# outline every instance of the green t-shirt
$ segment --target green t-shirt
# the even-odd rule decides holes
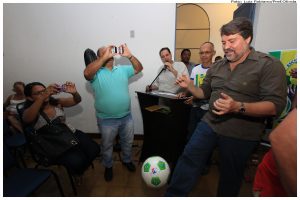
[[[130,98],[128,84],[128,79],[134,75],[134,70],[132,65],[122,65],[118,66],[114,66],[111,71],[105,67],[98,70],[91,82],[95,95],[95,102],[94,107],[95,105],[96,113],[97,117],[102,118],[120,118],[125,116],[130,113]]]

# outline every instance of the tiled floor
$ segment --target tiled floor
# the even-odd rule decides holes
[[[87,170],[82,178],[81,183],[78,181],[77,189],[79,197],[162,197],[167,186],[157,189],[153,189],[146,186],[141,177],[141,169],[142,163],[138,163],[138,159],[141,146],[141,141],[135,141],[134,154],[134,161],[137,166],[137,172],[131,172],[127,171],[126,167],[120,162],[118,154],[114,152],[114,163],[113,170],[114,176],[112,182],[105,182],[103,176],[104,172],[104,168],[100,163],[99,157],[94,162],[94,168],[91,167]],[[218,166],[215,162],[211,167],[208,174],[199,178],[198,183],[190,194],[190,196],[199,197],[210,197],[215,196],[216,192],[218,176]],[[39,190],[35,192],[34,196],[60,196],[53,178],[48,180]],[[251,165],[251,167],[247,169],[246,174],[249,180],[248,181],[244,181],[240,192],[240,196],[247,197],[252,196],[251,187],[252,189],[252,179],[257,165]],[[62,167],[53,167],[52,169],[58,174],[66,196],[74,196],[69,180],[66,173]]]

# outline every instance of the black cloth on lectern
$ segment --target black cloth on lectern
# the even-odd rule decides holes
[[[188,105],[184,104],[184,99],[171,98],[154,95],[150,93],[137,92],[138,98],[143,119],[144,133],[144,139],[140,162],[142,162],[151,156],[159,156],[165,159],[170,165],[175,164],[178,158],[181,154],[183,150],[186,143],[186,139],[188,131],[188,124],[190,108],[192,108]],[[163,101],[165,106],[167,106],[171,111],[167,113],[156,111],[151,112],[145,109],[150,106],[157,105],[159,104],[159,101]]]

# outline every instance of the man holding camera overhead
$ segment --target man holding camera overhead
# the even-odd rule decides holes
[[[132,55],[126,44],[124,44],[117,48],[114,46],[102,47],[97,50],[97,59],[89,64],[84,71],[84,77],[90,82],[95,93],[95,106],[98,126],[101,134],[101,147],[103,159],[102,162],[105,168],[105,172],[104,177],[106,181],[111,181],[113,177],[113,172],[112,168],[113,162],[112,158],[113,148],[113,143],[115,138],[119,133],[122,152],[122,161],[129,171],[135,171],[136,169],[131,159],[132,145],[134,136],[133,123],[132,117],[130,111],[130,98],[128,86],[128,81],[130,77],[142,71],[143,67],[139,60]],[[119,55],[128,58],[132,65],[122,65],[114,66],[114,55]]]

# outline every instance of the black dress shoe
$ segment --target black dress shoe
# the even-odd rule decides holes
[[[105,172],[104,175],[105,181],[109,182],[110,181],[112,180],[113,176],[113,172],[112,167],[108,168],[105,168]]]
[[[124,163],[123,161],[123,165],[125,165],[130,172],[132,172],[136,171],[136,168],[134,164],[132,163],[134,162]]]

